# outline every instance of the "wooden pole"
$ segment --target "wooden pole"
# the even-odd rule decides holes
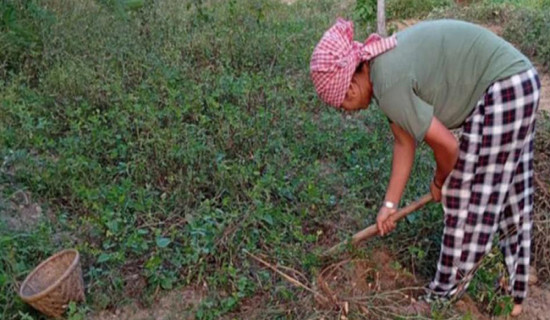
[[[427,194],[423,196],[423,197],[416,201],[399,210],[394,214],[395,220],[397,222],[411,213],[421,208],[426,204],[432,201],[433,199],[431,194]],[[358,232],[352,237],[351,242],[354,247],[361,242],[369,239],[377,235],[379,232],[376,224],[374,224]],[[339,250],[343,246],[347,243],[347,241],[343,241],[326,251],[322,256],[327,256]]]
[[[377,33],[384,37],[387,35],[386,30],[385,6],[385,0],[377,0]]]

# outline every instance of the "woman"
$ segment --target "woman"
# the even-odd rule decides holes
[[[424,140],[432,149],[437,166],[430,188],[434,200],[442,202],[445,213],[443,238],[436,274],[430,284],[428,297],[447,299],[462,294],[472,277],[476,266],[485,254],[490,251],[494,237],[498,235],[510,278],[509,288],[514,301],[513,315],[521,314],[521,305],[527,294],[533,203],[533,140],[540,85],[537,73],[528,59],[511,45],[484,28],[463,21],[447,20],[423,22],[402,31],[390,38],[383,39],[376,35],[371,35],[364,44],[353,41],[353,24],[340,18],[323,36],[313,52],[310,68],[312,80],[321,99],[334,107],[350,111],[368,108],[372,97],[387,117],[394,137],[392,172],[385,197],[378,214],[377,225],[382,236],[396,228],[393,217],[411,171],[416,145]],[[464,130],[459,144],[449,130],[460,127]]]

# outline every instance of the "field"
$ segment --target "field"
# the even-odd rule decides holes
[[[8,0],[0,3],[0,319],[46,319],[18,298],[16,291],[27,274],[42,260],[65,247],[79,249],[86,287],[87,302],[69,307],[67,319],[358,319],[398,318],[384,294],[396,287],[368,289],[370,299],[361,302],[370,315],[356,305],[347,312],[344,307],[318,302],[312,293],[292,283],[252,257],[257,256],[316,291],[318,276],[325,267],[350,257],[364,261],[363,269],[376,272],[388,270],[396,277],[373,282],[419,286],[427,282],[435,270],[442,228],[442,208],[433,203],[405,219],[393,234],[327,260],[320,256],[326,249],[373,222],[390,175],[392,138],[385,118],[375,106],[351,115],[330,109],[317,99],[308,74],[310,55],[317,40],[338,15],[355,19],[358,40],[374,30],[372,0],[184,0],[70,0]],[[451,0],[387,0],[389,28],[392,32],[412,21],[444,17],[466,19],[492,28],[534,60],[546,86],[550,84],[550,2],[546,0],[486,0],[457,5]],[[533,257],[539,280],[531,308],[542,308],[550,278],[550,114],[550,90],[544,88],[537,135],[535,235]],[[472,319],[509,313],[510,300],[492,286],[504,269],[496,254],[488,258],[469,289],[470,301],[457,309],[444,306],[433,311],[433,319]],[[421,144],[402,204],[409,203],[427,193],[435,164],[429,149]]]

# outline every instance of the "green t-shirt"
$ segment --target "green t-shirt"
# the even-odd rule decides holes
[[[473,109],[485,90],[495,81],[502,79],[532,68],[530,61],[510,44],[487,29],[470,23],[452,20],[440,20],[422,22],[397,33],[397,47],[372,60],[370,66],[374,100],[389,119],[411,134],[417,142],[422,142],[434,115],[448,128],[456,128],[460,126]]]

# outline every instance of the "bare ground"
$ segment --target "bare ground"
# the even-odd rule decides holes
[[[550,75],[547,73],[541,73],[541,89],[540,110],[550,111]]]
[[[140,306],[136,303],[129,304],[113,310],[105,310],[86,318],[89,320],[166,320],[195,319],[194,314],[199,304],[205,295],[203,289],[199,288],[193,288],[189,287],[171,291],[156,301],[153,306],[148,308]]]
[[[544,286],[531,286],[529,289],[529,294],[527,299],[524,303],[524,311],[521,316],[516,319],[521,320],[548,320],[550,317],[550,288],[546,285]]]
[[[43,214],[43,210],[40,204],[34,201],[30,193],[23,190],[18,190],[9,195],[1,196],[5,192],[0,185],[0,223],[4,223],[10,230],[28,230],[37,225]]]

